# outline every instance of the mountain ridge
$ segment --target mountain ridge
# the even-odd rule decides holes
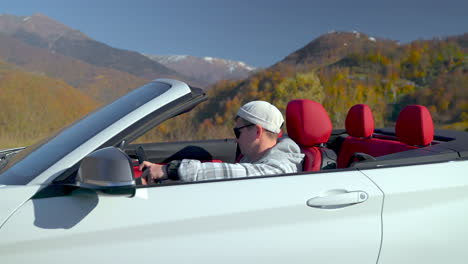
[[[28,32],[33,32],[37,34],[43,38],[48,40],[52,40],[61,35],[75,33],[75,36],[85,39],[89,38],[83,33],[78,30],[71,29],[67,26],[44,15],[40,13],[35,13],[30,16],[18,16],[7,14],[0,14],[0,30],[8,34],[13,34],[20,30],[24,30]]]
[[[188,76],[203,80],[211,84],[221,80],[235,80],[247,78],[252,73],[257,70],[256,68],[248,65],[244,62],[211,57],[199,57],[188,55],[156,55],[144,54],[145,56],[162,64],[169,68]]]
[[[136,87],[150,81],[127,73],[111,69],[94,66],[82,61],[59,54],[55,53],[51,53],[46,49],[31,46],[10,36],[0,33],[0,58],[11,64],[18,66],[27,71],[35,73],[49,76],[53,78],[60,79],[103,102],[108,102]],[[106,80],[105,84],[102,80]]]
[[[11,36],[32,46],[49,50],[49,52],[60,54],[80,60],[95,66],[108,68],[131,74],[137,77],[150,80],[158,78],[174,78],[189,82],[195,85],[205,87],[207,84],[200,81],[183,75],[172,70],[144,56],[137,52],[115,48],[101,42],[91,39],[79,31],[70,28],[42,14],[37,14],[27,17],[19,17],[4,14],[0,16],[0,31],[7,35]]]
[[[301,48],[293,52],[277,63],[269,68],[275,68],[282,64],[284,65],[319,67],[333,63],[350,53],[374,51],[378,49],[391,49],[396,48],[400,45],[397,41],[381,38],[369,36],[367,34],[355,31],[331,31],[316,38]]]

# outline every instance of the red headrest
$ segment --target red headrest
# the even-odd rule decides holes
[[[430,144],[432,142],[434,135],[434,127],[432,118],[430,113],[426,107],[419,105],[411,105],[404,108],[400,113],[397,120],[396,125],[396,136],[398,140],[409,145],[425,146]]]
[[[286,109],[286,120],[288,136],[301,146],[308,147],[327,142],[332,132],[332,124],[326,111],[321,104],[311,100],[303,99],[297,99],[289,102]]]
[[[357,104],[350,108],[347,115],[345,123],[346,130],[349,135],[355,137],[369,137],[373,134],[374,128],[374,121],[373,117],[372,112],[369,106],[364,104]]]

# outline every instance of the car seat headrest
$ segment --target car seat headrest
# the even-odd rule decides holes
[[[288,134],[290,138],[300,145],[306,147],[310,147],[327,142],[332,132],[332,124],[328,115],[328,114],[324,108],[320,103],[310,100],[304,99],[298,99],[289,102],[286,109],[286,122]]]
[[[357,104],[350,108],[347,115],[345,123],[346,130],[349,135],[355,137],[363,137],[368,138],[373,134],[374,130],[374,121],[373,117],[372,112],[369,106],[365,104]]]
[[[419,105],[409,105],[402,110],[399,115],[397,120],[395,129],[397,140],[398,140],[409,145],[425,146],[429,145],[432,141],[434,137],[434,126],[432,118],[430,113],[426,107]]]

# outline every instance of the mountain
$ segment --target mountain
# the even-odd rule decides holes
[[[361,53],[372,52],[376,50],[380,50],[383,52],[389,52],[399,47],[399,43],[396,41],[373,37],[366,34],[354,31],[352,32],[341,32],[333,31],[320,36],[312,41],[302,48],[290,54],[281,61],[272,67],[276,67],[279,65],[288,65],[296,67],[318,67],[334,63],[346,56],[352,53]]]
[[[206,84],[192,78],[184,76],[144,56],[137,52],[119,49],[111,47],[105,44],[94,40],[77,30],[72,29],[42,14],[36,14],[26,17],[19,17],[5,14],[0,16],[0,32],[35,47],[46,49],[51,53],[55,53],[74,58],[95,66],[112,69],[123,72],[126,72],[140,78],[150,80],[158,78],[174,78],[183,80],[195,85],[201,86],[205,86]]]
[[[152,55],[146,54],[145,56],[167,67],[185,75],[211,84],[221,80],[232,80],[245,79],[257,69],[242,62],[210,57],[198,57],[186,55]]]
[[[6,14],[0,14],[0,32],[10,35],[29,43],[34,46],[45,48],[50,48],[50,45],[56,40],[63,36],[67,36],[67,38],[73,38],[79,40],[90,39],[78,30],[74,30],[41,14],[34,14],[31,16],[23,17]]]
[[[118,70],[94,66],[83,61],[62,55],[57,53],[53,53],[46,49],[32,46],[6,34],[0,33],[0,58],[10,64],[16,65],[24,70],[62,80],[100,101],[104,102],[108,102],[149,81],[147,80]]]
[[[1,108],[0,115],[0,148],[14,147],[19,146],[28,145],[56,130],[80,118],[89,112],[98,107],[99,103],[84,93],[60,80],[53,79],[43,75],[26,72],[17,67],[0,60],[0,104]]]
[[[406,44],[401,44],[396,41],[374,37],[358,32],[331,32],[320,36],[267,69],[255,70],[245,64],[213,58],[198,58],[190,56],[160,56],[149,58],[136,52],[119,50],[93,40],[77,30],[73,30],[42,15],[27,17],[0,15],[0,61],[0,106],[0,146],[29,145],[31,138],[38,138],[88,112],[98,105],[109,101],[152,79],[153,75],[183,79],[191,84],[212,82],[221,78],[208,90],[209,100],[189,113],[164,125],[147,138],[179,140],[231,137],[232,119],[240,106],[248,101],[261,99],[274,103],[283,113],[289,100],[307,98],[320,102],[327,110],[335,128],[343,128],[348,108],[357,103],[367,103],[373,111],[376,127],[393,126],[399,109],[408,104],[421,104],[428,107],[437,127],[468,130],[468,34],[428,40],[419,40]],[[234,74],[243,73],[245,77]]]

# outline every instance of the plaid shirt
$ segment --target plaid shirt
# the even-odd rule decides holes
[[[288,138],[281,138],[274,147],[269,150],[262,158],[257,161],[250,163],[246,159],[242,159],[240,163],[233,164],[229,163],[218,163],[208,162],[202,163],[197,160],[186,159],[182,160],[178,170],[178,174],[181,180],[186,181],[196,181],[245,177],[292,173],[297,172],[302,170],[302,162],[304,155],[300,152],[300,148],[295,142]]]

